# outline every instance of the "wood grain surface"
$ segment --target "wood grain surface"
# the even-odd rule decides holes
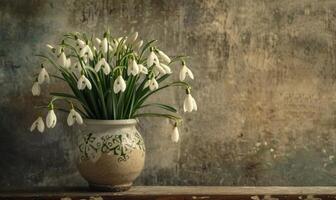
[[[25,199],[34,200],[85,200],[108,200],[112,199],[121,200],[138,200],[179,200],[210,199],[217,200],[222,199],[243,200],[247,199],[252,200],[269,200],[296,199],[301,200],[336,199],[336,187],[232,187],[210,186],[134,186],[129,191],[117,193],[91,191],[87,188],[34,188],[22,191],[0,191],[0,199],[10,199],[21,200]]]

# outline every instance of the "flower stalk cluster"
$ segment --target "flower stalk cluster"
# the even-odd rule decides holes
[[[51,100],[48,106],[48,113],[46,117],[46,128],[55,128],[57,121],[55,110],[66,111],[66,109],[56,106],[56,100],[63,100],[69,103],[70,107],[68,112],[67,123],[70,126],[76,124],[83,124],[83,118],[93,119],[112,120],[136,118],[145,116],[164,117],[174,121],[174,125],[171,137],[173,141],[178,142],[179,135],[177,126],[181,124],[182,120],[176,108],[170,105],[159,103],[155,103],[145,104],[149,97],[169,87],[183,87],[186,91],[186,96],[183,105],[183,110],[186,112],[196,111],[197,107],[195,99],[191,95],[191,86],[185,81],[187,78],[194,79],[193,73],[186,65],[184,57],[180,56],[171,58],[155,45],[156,39],[145,43],[139,37],[137,31],[127,36],[115,38],[111,36],[107,31],[102,38],[89,37],[83,33],[72,33],[66,34],[59,45],[55,46],[47,44],[48,51],[47,55],[40,55],[49,66],[53,67],[57,70],[58,74],[49,74],[44,64],[41,65],[41,69],[34,82],[32,88],[32,94],[38,97],[41,93],[41,85],[50,82],[50,77],[62,80],[69,86],[71,93],[57,92],[50,92]],[[39,117],[33,123],[31,127],[31,131],[36,129],[41,132],[45,130],[43,118]],[[168,78],[172,75],[175,70],[179,72],[179,81],[168,82]],[[164,112],[144,112],[143,108],[151,106],[162,110]],[[179,61],[182,64],[176,66]]]

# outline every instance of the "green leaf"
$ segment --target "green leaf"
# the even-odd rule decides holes
[[[168,111],[177,113],[177,109],[169,105],[158,103],[149,103],[151,104],[146,104],[139,107],[139,109],[141,108],[155,106],[153,107],[158,107],[163,109],[168,110]]]
[[[76,99],[77,101],[77,97],[73,95],[65,93],[53,92],[49,93],[54,96],[56,96],[68,98]]]

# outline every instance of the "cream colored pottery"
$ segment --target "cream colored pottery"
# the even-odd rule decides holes
[[[76,146],[77,152],[77,157],[76,159],[77,167],[80,173],[88,182],[91,188],[98,190],[111,191],[123,191],[127,190],[131,187],[132,183],[139,175],[143,169],[145,157],[145,148],[143,140],[136,128],[137,121],[135,119],[119,120],[93,120],[84,120],[84,125],[81,126],[81,132],[78,138],[78,142]]]

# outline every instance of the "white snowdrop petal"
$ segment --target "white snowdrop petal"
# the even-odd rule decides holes
[[[131,34],[127,39],[127,43],[129,44],[133,44],[136,40],[138,36],[138,32],[135,32]]]
[[[105,60],[104,58],[104,60],[103,67],[104,65],[103,71],[105,75],[108,75],[111,71],[111,69],[109,65]]]
[[[72,112],[70,112],[67,118],[67,122],[68,126],[72,126],[74,123],[75,122]]]
[[[101,43],[102,51],[105,53],[107,53],[108,49],[108,42],[106,37],[104,37]]]
[[[90,91],[92,88],[92,86],[90,82],[86,77],[85,80],[86,86]]]
[[[59,57],[58,60],[58,64],[63,67],[66,67],[67,63],[67,59],[65,54],[66,53],[62,52]]]
[[[151,67],[154,63],[154,61],[157,57],[153,51],[151,51],[147,59],[147,67]]]
[[[191,70],[189,69],[188,68],[187,72],[190,78],[193,79],[194,79],[194,76]]]
[[[86,44],[83,40],[79,39],[77,39],[77,44],[80,48],[84,48]]]
[[[160,64],[161,66],[167,74],[171,74],[172,73],[171,68],[167,65],[162,63]]]
[[[33,96],[39,96],[41,92],[41,89],[39,84],[37,83],[39,82],[34,82],[33,86],[32,87],[32,92]]]
[[[97,73],[101,68],[101,67],[103,64],[105,59],[103,57],[102,59],[98,61],[94,68]]]
[[[144,83],[144,88],[145,88],[149,87],[151,80],[147,80],[145,84]]]
[[[149,87],[151,91],[158,89],[158,84],[155,78],[152,78],[149,82]]]
[[[54,47],[52,45],[48,44],[46,44],[46,47],[50,49],[54,49]]]
[[[185,98],[183,106],[184,112],[192,112],[193,110],[197,111],[197,105],[195,99],[190,95],[192,94],[187,94],[187,96]]]
[[[35,129],[37,125],[36,121],[34,121],[31,126],[30,129],[30,130],[32,133]]]
[[[173,133],[171,135],[171,140],[174,142],[178,142],[179,140],[179,132],[177,127],[175,126],[173,130]]]
[[[179,77],[180,81],[184,81],[186,77],[186,68],[183,66],[179,74]]]
[[[55,114],[54,110],[49,110],[46,118],[46,126],[49,128],[54,128],[57,122],[57,118]]]
[[[48,73],[44,67],[42,67],[40,72],[38,76],[38,82],[40,85],[44,83],[46,81],[48,84],[50,81],[49,75]]]
[[[124,92],[126,88],[126,84],[124,80],[120,74],[115,81],[113,87],[114,93]]]
[[[138,42],[134,44],[134,49],[140,49],[143,44],[143,40],[142,40],[138,41]]]
[[[95,38],[95,40],[98,46],[101,44],[101,40],[99,38]]]
[[[171,59],[163,52],[159,50],[158,51],[159,55],[161,59],[165,61],[166,63],[170,63],[171,61]]]
[[[76,121],[79,125],[83,124],[83,120],[80,114],[76,111],[75,112]]]
[[[197,110],[197,105],[195,99],[193,97],[193,108],[196,112]]]

